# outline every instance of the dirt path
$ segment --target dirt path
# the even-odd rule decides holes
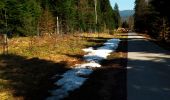
[[[127,92],[128,100],[170,100],[170,53],[167,51],[148,41],[144,39],[145,38],[134,33],[129,33],[128,39],[129,37],[128,44],[128,64],[127,69],[128,67],[127,76]]]

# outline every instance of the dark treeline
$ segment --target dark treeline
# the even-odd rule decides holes
[[[135,30],[138,32],[144,32],[150,35],[151,36],[161,40],[166,40],[166,41],[170,40],[170,14],[167,12],[170,8],[169,3],[170,5],[170,1],[168,0],[136,0],[135,13]]]
[[[120,21],[120,17],[118,7],[118,5],[115,5],[115,9],[112,9],[109,0],[0,0],[0,33],[3,33],[12,32],[16,34],[25,36],[41,34],[51,34],[59,32],[62,33],[86,32],[92,31],[91,32],[97,31],[101,32],[105,30],[113,30],[113,29],[118,27]],[[95,1],[96,1],[96,8],[96,12],[95,10]]]

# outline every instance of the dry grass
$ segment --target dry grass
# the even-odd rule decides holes
[[[9,44],[9,54],[13,54],[23,56],[25,56],[29,58],[37,57],[37,58],[49,60],[57,62],[64,61],[68,61],[73,63],[73,64],[81,60],[79,57],[74,57],[77,56],[83,56],[84,54],[85,53],[81,50],[84,48],[88,46],[99,45],[103,43],[98,43],[94,42],[94,41],[104,40],[104,39],[113,38],[120,38],[120,35],[112,35],[104,33],[97,34],[86,33],[82,33],[84,34],[68,35],[53,36],[35,37],[19,37],[10,39]],[[90,40],[95,40],[93,41],[89,41]]]
[[[126,38],[128,36],[124,35],[119,35],[122,34],[128,34],[126,33],[116,33],[112,34],[104,33],[98,33],[100,34],[96,33],[94,34],[88,33],[85,33],[81,34],[81,36],[86,37],[100,38]]]
[[[5,55],[0,55],[0,100],[41,100],[48,95],[48,91],[50,87],[53,83],[50,83],[49,78],[56,74],[60,74],[69,69],[69,67],[77,63],[83,63],[82,56],[83,58],[84,53],[81,49],[91,46],[97,47],[103,44],[107,39],[112,38],[118,38],[123,36],[105,34],[103,33],[98,36],[98,34],[93,34],[85,33],[83,34],[65,35],[59,36],[55,36],[33,37],[18,37],[10,39],[9,44],[9,55],[3,56]]]
[[[65,61],[72,60],[70,61],[74,61],[76,60],[72,57],[67,56],[67,54],[72,55],[81,55],[84,53],[80,50],[84,47],[83,45],[87,42],[82,39],[83,38],[76,37],[69,35],[70,36],[65,35],[67,36],[52,36],[36,37],[32,37],[18,38],[14,38],[10,40],[9,45],[9,52],[10,54],[14,54],[23,56],[27,56],[28,58],[37,57],[41,59],[51,60],[56,62]]]

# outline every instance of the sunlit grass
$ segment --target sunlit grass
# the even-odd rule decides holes
[[[12,95],[11,92],[6,90],[7,91],[0,91],[0,100],[15,100]]]
[[[0,100],[14,100],[13,95],[12,97],[12,92],[9,88],[9,81],[7,80],[0,79]],[[0,77],[2,77],[1,75]],[[2,72],[1,71],[1,73],[2,73]]]
[[[74,60],[76,59],[68,56],[69,55],[82,55],[84,54],[82,50],[84,48],[87,46],[97,45],[96,44],[95,42],[90,42],[89,43],[88,38],[93,38],[91,39],[96,40],[101,38],[105,39],[110,38],[123,38],[123,36],[117,35],[116,35],[117,33],[113,34],[115,35],[104,33],[85,33],[81,34],[71,35],[53,36],[35,37],[19,37],[10,39],[9,44],[9,53],[11,54],[15,54],[23,56],[27,56],[28,58],[37,57],[43,59],[51,60],[56,61],[66,61],[71,59]]]
[[[51,60],[56,61],[62,61],[71,60],[69,59],[75,60],[71,57],[67,56],[68,55],[83,55],[83,51],[81,49],[85,47],[84,45],[88,43],[87,42],[85,39],[78,37],[76,37],[72,35],[64,35],[62,36],[53,36],[35,37],[22,37],[12,38],[9,42],[9,52],[10,54],[14,54],[29,57],[27,58],[37,57],[43,59]]]

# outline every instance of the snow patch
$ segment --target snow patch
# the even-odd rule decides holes
[[[77,66],[73,68],[95,68],[100,67],[102,66],[98,63],[92,61],[89,63],[82,64],[78,64],[74,65]]]
[[[89,63],[80,64],[76,64],[76,65],[72,67],[74,68],[70,70],[65,72],[62,76],[62,78],[56,82],[55,81],[55,85],[60,86],[60,88],[55,90],[50,91],[52,95],[52,96],[47,98],[47,100],[59,100],[64,98],[68,96],[69,94],[69,92],[73,91],[83,85],[83,83],[87,80],[89,75],[93,72],[92,68],[96,68],[101,67],[100,62],[101,61],[104,59],[106,59],[109,54],[110,56],[110,53],[116,50],[120,41],[119,39],[110,39],[101,47],[100,47],[95,50],[94,49],[93,47],[90,47],[82,50],[88,54],[84,55],[85,62],[86,61]]]
[[[50,91],[52,95],[52,96],[47,98],[47,100],[58,100],[62,99],[67,96],[68,96],[69,92],[72,91],[73,91],[81,86],[82,84],[88,79],[84,77],[88,77],[93,71],[92,69],[82,68],[75,68],[66,72],[62,75],[62,79],[61,79],[54,83],[55,85],[60,86],[62,87],[56,90]]]
[[[94,62],[98,63],[102,60],[107,58],[107,56],[109,56],[111,52],[115,51],[117,49],[118,45],[118,43],[121,41],[118,39],[112,39],[108,40],[105,44],[104,42],[104,46],[100,47],[96,50],[95,51],[92,47],[86,48],[88,49],[83,49],[83,51],[88,52],[88,54],[84,56],[85,60],[89,62]]]

